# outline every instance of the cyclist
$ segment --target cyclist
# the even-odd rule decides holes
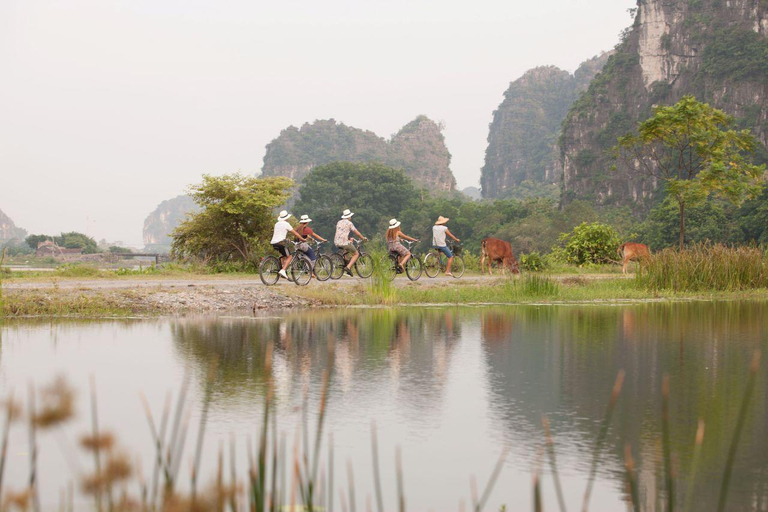
[[[412,256],[409,250],[402,245],[399,241],[401,239],[417,242],[418,240],[403,233],[400,228],[401,223],[396,219],[391,219],[389,222],[389,227],[386,234],[387,247],[389,251],[394,252],[398,254],[398,267],[397,272],[401,274],[406,263]]]
[[[352,276],[351,268],[355,263],[359,256],[358,252],[350,237],[350,233],[353,232],[364,241],[369,240],[361,234],[355,227],[350,218],[355,214],[348,209],[344,209],[341,218],[336,225],[336,229],[334,243],[338,248],[350,254],[351,258],[344,270],[349,276]]]
[[[307,239],[314,238],[319,241],[324,242],[328,241],[314,232],[312,228],[309,227],[309,223],[313,220],[307,215],[302,215],[299,220],[299,224],[296,230],[298,234]],[[298,249],[305,253],[309,257],[312,262],[313,268],[318,256],[310,246],[306,243],[303,243],[298,246]]]
[[[454,236],[450,231],[446,225],[449,219],[440,215],[433,228],[433,233],[432,246],[443,253],[448,258],[445,275],[452,276],[451,267],[454,256],[450,248],[446,244],[446,235],[455,241],[460,243],[460,239]]]
[[[271,242],[272,247],[281,255],[282,269],[277,273],[284,278],[288,279],[286,271],[292,260],[291,254],[287,244],[287,235],[290,233],[300,240],[305,241],[305,238],[298,233],[287,221],[292,215],[285,210],[279,213],[277,222],[274,227],[273,236]]]

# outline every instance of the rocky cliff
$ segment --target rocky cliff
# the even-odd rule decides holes
[[[26,235],[26,231],[17,227],[13,221],[0,209],[0,241],[15,240],[23,239]]]
[[[170,234],[186,216],[189,213],[197,211],[199,208],[189,195],[181,195],[172,199],[161,202],[158,206],[145,220],[143,230],[143,238],[145,246],[149,249],[154,250],[165,251],[170,248],[171,242]]]
[[[425,116],[419,116],[405,126],[388,141],[371,132],[347,126],[334,120],[321,120],[304,124],[300,129],[292,126],[283,130],[279,136],[267,145],[262,172],[263,176],[287,176],[298,182],[315,166],[338,161],[363,162],[377,162],[403,169],[418,185],[434,190],[450,191],[455,189],[455,179],[449,167],[451,156],[446,147],[440,126]]]
[[[563,202],[577,198],[591,199],[601,204],[629,204],[641,209],[648,205],[656,190],[655,183],[620,165],[614,171],[609,152],[618,137],[632,130],[638,122],[649,117],[654,104],[672,104],[688,93],[736,117],[740,128],[750,128],[764,146],[768,140],[768,1],[758,0],[639,0],[633,26],[625,34],[615,53],[569,112],[564,123],[560,147],[563,169],[562,180]],[[766,152],[764,147],[759,149],[758,160],[767,161]]]
[[[493,115],[493,119],[489,127],[488,145],[481,177],[483,196],[489,198],[500,198],[512,195],[512,190],[524,181],[552,184],[560,180],[559,151],[556,144],[562,123],[571,106],[607,61],[609,54],[605,53],[583,63],[573,75],[554,66],[537,67],[526,72],[522,77],[511,83],[504,95],[504,99]]]

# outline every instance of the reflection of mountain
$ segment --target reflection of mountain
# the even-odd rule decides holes
[[[628,373],[618,405],[603,468],[616,475],[617,486],[621,486],[624,445],[629,442],[640,465],[641,491],[650,511],[656,492],[654,470],[659,463],[661,402],[660,391],[663,374],[671,375],[673,449],[679,459],[679,475],[688,475],[698,417],[706,421],[706,436],[703,448],[703,472],[696,488],[698,510],[714,509],[727,450],[744,386],[751,352],[767,340],[768,320],[765,303],[700,303],[673,305],[653,304],[627,307],[553,308],[522,307],[487,310],[482,313],[482,334],[495,413],[512,442],[535,450],[542,437],[540,423],[542,413],[550,416],[560,449],[569,453],[578,452],[578,460],[587,465],[616,373],[623,368]],[[739,503],[763,503],[758,507],[732,507],[728,510],[765,510],[768,491],[765,484],[768,473],[768,420],[764,377],[753,402],[753,412],[742,439],[731,492],[740,495]],[[683,479],[678,487],[681,498],[685,491]]]
[[[273,365],[272,370],[278,399],[296,397],[310,383],[310,394],[315,394],[329,361],[329,346],[333,347],[334,355],[331,397],[364,392],[394,392],[403,405],[403,411],[423,415],[440,406],[452,348],[460,339],[461,323],[455,311],[431,310],[402,311],[398,310],[362,310],[354,312],[301,313],[280,318],[263,318],[250,321],[239,319],[191,319],[171,325],[174,346],[179,355],[191,365],[199,387],[204,386],[206,372],[212,359],[218,359],[218,373],[214,389],[214,405],[223,408],[244,406],[252,409],[254,403],[260,403],[266,388],[267,377],[264,366],[268,345],[273,345]]]

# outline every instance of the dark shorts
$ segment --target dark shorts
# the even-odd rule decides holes
[[[282,257],[286,257],[289,256],[290,252],[288,249],[287,245],[283,243],[275,243],[277,244],[272,244],[272,246]]]
[[[443,253],[446,257],[450,258],[454,256],[453,255],[452,251],[446,246],[434,246],[432,247],[436,249]]]

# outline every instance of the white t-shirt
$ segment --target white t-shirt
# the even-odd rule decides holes
[[[447,226],[443,225],[433,225],[433,238],[432,245],[439,247],[446,247],[446,231],[448,231]]]
[[[274,229],[273,236],[270,244],[274,244],[282,242],[287,239],[287,234],[294,228],[286,220],[276,222]]]
[[[354,225],[350,220],[346,219],[340,219],[337,224],[334,241],[334,244],[338,247],[344,246],[349,244],[350,232],[355,229]]]

